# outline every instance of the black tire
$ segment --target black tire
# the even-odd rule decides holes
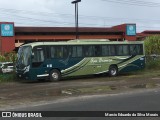
[[[109,69],[109,76],[114,77],[118,75],[118,70],[117,66],[113,65],[114,66],[110,66]]]
[[[60,80],[61,78],[61,73],[58,71],[60,70],[54,69],[51,71],[50,72],[50,76],[49,74],[50,80],[52,83],[54,81],[55,82]]]

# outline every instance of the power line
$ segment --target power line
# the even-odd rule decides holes
[[[39,18],[30,17],[26,17],[19,15],[17,15],[18,12],[22,13],[20,12],[27,13],[24,15],[37,15],[38,12],[41,16],[40,12],[41,13],[44,13],[42,14],[50,17],[51,17],[51,14],[56,15],[66,15],[64,16],[69,18],[74,16],[71,15],[73,14],[63,14],[53,13],[43,12],[30,11],[30,12],[25,10],[9,9],[0,8],[1,11],[3,11],[3,13],[0,13],[1,14],[4,16],[9,15],[9,17],[13,16],[13,14],[15,18],[16,17],[21,20],[25,21],[25,23],[27,23],[32,24],[30,23],[45,24],[50,23],[60,25],[58,26],[67,25],[72,25],[73,27],[74,23],[74,22],[57,21],[55,20],[46,20]],[[105,26],[110,26],[112,25],[108,25],[104,24],[104,20],[108,20],[115,21],[119,22],[119,20],[123,21],[128,20],[132,20],[130,19],[132,18],[120,18],[106,17],[92,16],[80,15],[81,18],[92,18],[93,21],[93,18],[98,19],[99,19],[103,20],[103,23],[99,26],[107,27]],[[151,19],[153,20],[139,19],[132,19],[133,21],[148,22],[148,21],[151,22],[153,21],[158,23],[159,25],[160,20],[155,20]],[[84,23],[80,23],[80,25],[98,26],[100,24],[92,24]],[[160,28],[158,27],[153,27],[145,26],[145,28]],[[17,21],[16,23],[18,23]],[[40,23],[41,22],[43,23]],[[144,29],[144,26],[143,27]]]
[[[151,2],[147,2],[138,0],[131,1],[129,0],[120,0],[122,1],[116,0],[101,0],[104,1],[114,3],[123,4],[132,5],[139,6],[152,7],[159,7],[160,5],[160,3]]]
[[[22,10],[12,9],[8,9],[0,8],[1,11],[3,11],[3,13],[13,13],[16,17],[18,11],[19,12],[24,12],[29,15],[35,15],[33,16],[38,15],[39,15],[43,16],[41,15],[45,16],[43,15],[50,17],[55,17],[55,15],[58,16],[63,16],[65,18],[70,18],[72,17],[73,19],[74,15],[72,14],[64,14],[54,13],[42,12],[30,11]],[[109,20],[113,21],[114,19],[114,21],[123,20],[128,20],[137,21],[144,22],[148,21],[147,22],[149,21],[160,22],[160,20],[155,20],[151,19],[147,20],[149,19],[141,19],[127,18],[119,18],[107,17],[97,16],[93,16],[79,15],[79,18],[82,19],[87,19],[91,18],[93,21],[93,19],[97,20],[97,19],[105,21],[103,20]]]
[[[72,25],[73,26],[74,25],[74,22],[64,22],[64,21],[61,21],[61,22],[60,21],[55,21],[55,20],[43,20],[43,19],[32,18],[32,17],[24,17],[25,16],[15,15],[17,17],[17,19],[20,19],[20,20],[27,20],[27,22],[32,22],[35,23],[36,22],[39,23],[39,20],[40,22],[47,22],[47,23],[52,23],[52,24],[60,24],[60,25]],[[87,24],[87,23],[80,23],[81,25],[90,25],[91,26],[91,25],[97,25],[97,24]],[[7,13],[7,14],[5,13],[3,16],[9,15],[10,16],[10,14]],[[0,14],[3,14],[3,13],[0,13]],[[30,20],[28,21],[28,20]],[[8,17],[8,16],[7,17]],[[32,21],[31,21],[32,20]]]
[[[74,23],[69,22],[71,23],[66,22],[64,23],[65,22],[51,21],[39,19],[35,19],[30,17],[24,17],[16,15],[18,18],[19,19],[21,20],[19,21],[24,21],[25,19],[25,22],[15,22],[19,24],[19,23],[22,24],[27,24],[25,25],[30,24],[33,26],[34,25],[35,27],[35,23],[39,24],[40,25],[44,24],[42,25],[47,25],[49,22],[51,26],[51,23],[57,24],[58,26],[67,25],[72,25],[73,27]],[[137,25],[139,30],[139,28],[159,28],[160,28],[160,27],[156,26],[149,26]],[[110,27],[115,25],[108,25],[104,24],[106,25],[98,25],[104,27]],[[82,23],[82,25],[91,25],[94,26],[99,24],[90,24]],[[42,23],[39,22],[40,20],[41,22]],[[4,14],[6,15],[8,14]],[[7,17],[9,16],[5,16]]]

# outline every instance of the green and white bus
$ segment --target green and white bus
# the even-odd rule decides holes
[[[30,80],[34,80],[47,78],[51,81],[57,81],[64,77],[74,76],[89,75],[107,73],[111,76],[115,76],[121,72],[127,72],[135,70],[143,69],[145,66],[145,62],[144,47],[143,42],[138,41],[132,42],[125,41],[121,42],[113,42],[106,40],[73,40],[65,42],[39,42],[31,43],[23,45],[19,48],[18,54],[18,58],[16,66],[16,72],[18,77],[23,78]]]

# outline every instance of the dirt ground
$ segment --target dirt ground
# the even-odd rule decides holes
[[[28,81],[22,82],[16,82],[0,83],[0,110],[2,110],[16,106],[25,105],[34,103],[51,101],[59,99],[66,98],[74,96],[86,95],[101,94],[112,94],[129,91],[132,91],[136,89],[151,89],[155,88],[160,87],[160,71],[144,71],[146,72],[130,73],[120,75],[116,77],[100,76],[93,76],[77,78],[68,78],[58,82],[26,82]]]

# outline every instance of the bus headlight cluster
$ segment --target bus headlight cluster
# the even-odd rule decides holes
[[[26,65],[25,70],[23,74],[26,74],[24,73],[29,72],[30,66],[31,65],[27,66]]]

